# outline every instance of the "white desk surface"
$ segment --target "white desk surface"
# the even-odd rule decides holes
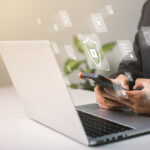
[[[145,150],[149,150],[150,148],[150,134],[133,138],[131,139],[121,141],[105,145],[94,147],[88,147],[80,144],[54,131],[40,124],[31,120],[27,117],[25,113],[22,105],[13,87],[6,87],[4,88],[0,88],[0,150],[88,150],[92,149],[109,150],[141,150],[141,149]]]

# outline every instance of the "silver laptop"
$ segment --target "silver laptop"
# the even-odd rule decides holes
[[[73,90],[74,93],[76,93],[76,99],[78,96],[78,102],[82,102],[88,99],[88,94],[91,99],[93,99],[93,103],[88,104],[79,106],[77,102],[73,98],[68,89],[64,80],[64,77],[57,62],[54,54],[50,47],[50,41],[4,41],[0,43],[0,47],[1,55],[6,66],[10,76],[24,106],[27,113],[30,118],[72,139],[86,145],[96,145],[124,139],[141,134],[145,133],[150,131],[150,118],[145,116],[141,116],[131,113],[133,112],[122,110],[110,110],[100,109],[94,101],[93,92],[87,92],[80,90]]]

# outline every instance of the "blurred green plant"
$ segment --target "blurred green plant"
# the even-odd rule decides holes
[[[75,71],[76,70],[78,70],[82,72],[95,73],[96,71],[96,69],[91,69],[88,65],[88,63],[86,59],[80,60],[76,60],[69,58],[68,58],[65,63],[64,66],[64,71],[65,75],[69,75]],[[92,86],[90,82],[87,80],[84,81],[84,82],[76,84],[77,83],[71,83],[70,88],[75,89],[81,88],[87,90],[93,91],[94,90],[94,86]],[[85,52],[87,50],[84,50],[83,42],[76,36],[73,36],[73,42],[75,46],[79,53],[80,53],[85,56],[86,55]],[[103,45],[102,44],[102,49],[104,54],[108,52],[113,50],[116,45],[116,42],[109,42],[111,43],[107,43]],[[81,66],[81,65],[84,65],[84,71]],[[101,55],[101,59],[103,59],[103,55]],[[100,52],[101,54],[101,50],[100,48]]]

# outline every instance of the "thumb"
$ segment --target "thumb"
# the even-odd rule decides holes
[[[120,80],[121,86],[127,90],[129,90],[129,83],[128,79],[125,79],[121,81]]]
[[[135,84],[133,88],[135,90],[139,88],[145,87],[144,86],[142,80],[138,79],[135,81]]]
[[[129,82],[128,78],[124,75],[119,75],[115,80],[114,78],[114,82],[122,86],[124,89],[129,90]]]

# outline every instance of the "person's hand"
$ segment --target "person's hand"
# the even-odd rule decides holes
[[[138,78],[135,82],[135,84],[133,88],[134,90],[139,89],[140,89],[140,88],[145,90],[146,92],[150,87],[150,79]]]
[[[119,98],[116,97],[116,93],[112,93],[112,92],[106,89],[102,89],[98,86],[96,86],[94,90],[96,95],[96,97],[98,104],[101,107],[99,108],[110,109],[119,108],[123,106],[124,106],[124,105],[120,103],[117,99]],[[124,88],[128,90],[129,90],[129,82],[126,76],[121,74],[122,75],[120,75],[115,79],[109,79],[111,80],[117,84],[121,85]]]
[[[129,90],[129,81],[127,77],[124,75],[123,74],[119,75],[116,79],[111,79],[112,81],[119,85],[123,87],[124,89]]]
[[[110,93],[105,89],[100,89],[102,88],[98,86],[97,85],[94,89],[96,95],[96,99],[98,104],[100,108],[106,109],[110,109],[119,108],[123,106],[123,104],[121,104],[113,94],[114,93]]]
[[[118,99],[118,103],[119,102],[125,105],[130,108],[137,114],[143,114],[150,115],[150,79],[137,79],[135,83],[134,90],[135,91],[126,91],[127,96],[128,94],[128,99]],[[140,89],[138,88],[142,88],[142,90],[137,90],[135,89]]]
[[[102,108],[107,109],[111,109],[116,108],[124,106],[115,99],[117,99],[115,93],[111,93],[113,92],[106,90],[108,89],[102,89],[98,86],[96,86],[94,90],[96,95],[96,99],[98,103],[98,105]],[[129,84],[128,80],[126,76],[121,74],[122,75],[120,75],[115,79],[109,79],[111,80],[117,84],[121,85],[123,87],[128,90],[129,90]],[[82,73],[79,73],[78,76],[80,78],[82,78]]]

